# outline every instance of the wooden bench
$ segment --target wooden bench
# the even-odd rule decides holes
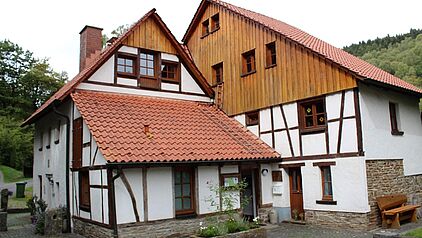
[[[413,222],[417,221],[416,209],[421,205],[406,205],[407,199],[406,195],[402,194],[396,194],[394,195],[389,195],[376,198],[377,203],[379,208],[381,212],[382,222],[382,228],[388,228],[391,224],[391,228],[398,229],[400,226],[400,221],[409,219]]]

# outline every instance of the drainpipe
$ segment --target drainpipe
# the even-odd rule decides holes
[[[118,238],[117,217],[116,219],[116,206],[115,193],[114,188],[115,180],[120,177],[121,173],[121,168],[117,169],[117,174],[111,178],[111,183],[110,188],[111,186],[112,191],[108,191],[112,193],[113,200],[112,198],[113,205],[112,203],[114,214],[114,225],[113,223],[114,238]],[[113,173],[113,169],[111,167],[111,174]]]
[[[66,209],[67,220],[66,225],[67,230],[69,233],[71,229],[71,225],[70,218],[71,220],[70,213],[70,206],[69,187],[69,161],[70,163],[69,155],[70,135],[70,118],[65,114],[58,111],[57,110],[56,105],[53,105],[53,109],[54,113],[61,117],[65,118],[66,122],[66,176]]]

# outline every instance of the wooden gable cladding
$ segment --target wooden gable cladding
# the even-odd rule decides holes
[[[133,29],[133,33],[129,35],[126,39],[123,40],[122,44],[129,46],[146,49],[173,54],[177,54],[177,50],[174,47],[166,34],[162,31],[154,18],[150,17],[145,20],[142,24],[140,24]]]
[[[196,26],[186,43],[191,52],[195,62],[200,70],[211,85],[216,84],[212,80],[212,66],[223,61],[224,69],[224,81],[223,110],[230,115],[234,115],[279,104],[303,99],[356,87],[356,80],[353,75],[319,55],[290,40],[279,34],[217,5],[209,3],[197,22],[203,22],[219,12],[220,29],[204,37],[202,35],[200,24]],[[256,72],[242,78],[242,53],[255,49]],[[276,50],[276,65],[266,69],[266,44],[275,42]]]

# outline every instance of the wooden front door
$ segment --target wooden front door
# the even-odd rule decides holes
[[[290,191],[290,199],[291,215],[293,219],[301,213],[304,219],[303,199],[302,186],[301,171],[300,167],[296,167],[294,168],[289,168]]]

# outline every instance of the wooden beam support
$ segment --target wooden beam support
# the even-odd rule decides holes
[[[136,199],[133,191],[128,180],[123,171],[124,170],[119,170],[120,178],[122,181],[125,187],[129,193],[131,199],[133,210],[135,216],[136,222],[140,222],[139,216],[137,208]]]

